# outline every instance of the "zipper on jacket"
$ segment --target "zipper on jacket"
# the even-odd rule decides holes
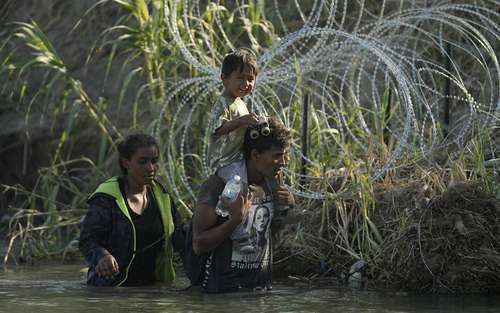
[[[124,279],[118,284],[116,285],[119,286],[120,286],[126,281],[128,277],[128,273],[131,265],[135,257],[135,253],[133,253],[131,258],[126,268],[125,275]],[[136,233],[135,228],[133,222],[129,216],[127,216],[130,222],[132,227],[133,247],[133,251],[137,250],[136,249]]]

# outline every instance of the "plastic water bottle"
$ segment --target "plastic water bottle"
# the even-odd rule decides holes
[[[232,179],[229,180],[226,184],[222,193],[222,196],[232,201],[236,199],[241,190],[241,177],[238,175],[234,175]],[[225,217],[229,216],[229,212],[225,209],[220,201],[219,201],[216,207],[216,212],[219,216],[224,217]]]
[[[232,179],[227,182],[222,193],[223,196],[231,200],[235,200],[241,190],[241,177],[238,175],[234,175]]]

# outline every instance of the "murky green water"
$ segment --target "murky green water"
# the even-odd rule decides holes
[[[57,313],[62,312],[124,312],[230,312],[234,313],[269,312],[394,312],[402,313],[411,312],[464,312],[473,313],[500,312],[500,297],[488,296],[433,296],[409,295],[405,293],[388,293],[361,291],[333,288],[317,288],[299,287],[276,283],[272,292],[264,294],[246,293],[215,295],[208,295],[193,291],[176,291],[158,287],[136,288],[90,288],[83,283],[83,275],[80,271],[82,265],[67,265],[63,266],[50,266],[28,267],[0,272],[0,312],[18,313],[39,312]]]

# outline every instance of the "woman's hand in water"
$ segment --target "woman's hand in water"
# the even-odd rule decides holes
[[[111,254],[107,254],[99,259],[98,263],[95,269],[98,276],[103,277],[107,279],[110,279],[115,275],[119,273],[119,268],[118,264],[116,260]]]

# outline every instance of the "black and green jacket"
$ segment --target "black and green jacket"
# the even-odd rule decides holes
[[[100,185],[88,200],[89,206],[88,211],[82,223],[80,236],[79,247],[89,266],[87,277],[87,284],[98,286],[119,286],[127,279],[128,271],[133,261],[136,248],[136,238],[134,226],[127,207],[121,186],[123,186],[121,178],[113,177]],[[181,232],[175,229],[181,225],[181,219],[172,202],[169,195],[160,183],[154,181],[152,185],[152,192],[161,216],[165,235],[164,248],[155,261],[155,275],[157,280],[166,283],[171,283],[175,278],[175,270],[173,262],[173,251],[181,249],[184,239],[175,237]],[[121,272],[111,279],[106,279],[97,275],[95,271],[95,267],[102,256],[108,254],[113,255],[117,261]]]

